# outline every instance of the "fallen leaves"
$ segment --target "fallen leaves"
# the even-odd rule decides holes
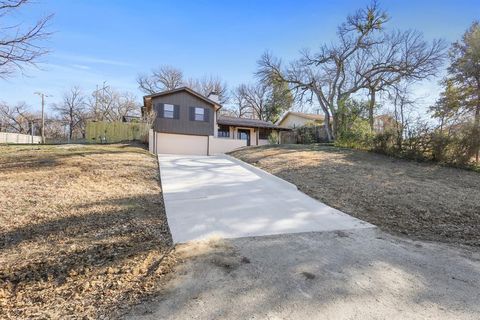
[[[51,146],[33,147],[0,147],[0,301],[1,319],[34,318],[107,319],[121,315],[125,310],[142,300],[161,292],[166,278],[176,262],[164,210],[156,160],[141,148],[121,145],[107,146],[81,146],[66,148]]]
[[[383,155],[355,150],[315,145],[282,145],[242,149],[231,154],[297,185],[301,191],[329,205],[395,234],[400,234],[415,238],[480,247],[480,174],[476,172],[430,164],[390,158]]]

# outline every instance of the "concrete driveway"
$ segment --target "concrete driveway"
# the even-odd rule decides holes
[[[389,319],[394,320],[419,319],[446,320],[455,319],[480,320],[480,251],[454,248],[446,245],[408,240],[388,235],[376,228],[343,231],[318,232],[195,242],[177,245],[176,251],[181,261],[164,290],[153,300],[139,305],[127,315],[127,319],[149,320],[212,319],[263,319],[267,320],[278,319],[300,320],[309,319],[354,320]]]
[[[311,199],[298,191],[291,185],[226,157],[160,157],[168,219],[175,241],[203,238],[215,233],[230,237],[253,235],[275,234],[270,236],[192,241],[177,245],[175,250],[181,262],[162,291],[150,301],[142,303],[125,315],[126,319],[150,320],[189,319],[290,319],[294,320],[313,319],[393,319],[459,319],[472,320],[480,318],[480,252],[473,248],[462,248],[395,237]]]
[[[226,155],[216,156],[185,156],[159,155],[161,179],[164,199],[168,221],[174,242],[179,243],[213,237],[230,238],[316,231],[344,230],[373,227],[373,226],[328,206],[298,191],[294,185],[252,166]]]

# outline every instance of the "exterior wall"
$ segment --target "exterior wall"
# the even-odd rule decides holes
[[[207,155],[208,147],[208,136],[183,135],[179,134],[157,133],[156,136],[156,154],[174,154],[197,155]]]
[[[211,136],[209,138],[209,155],[220,154],[229,152],[234,150],[238,148],[245,147],[246,145],[246,141],[244,140],[233,139],[227,138],[219,138]]]
[[[258,147],[259,146],[266,145],[270,144],[269,140],[263,139],[259,139]]]
[[[223,138],[221,139],[238,140],[238,130],[242,129],[243,130],[249,130],[250,132],[250,145],[252,146],[256,146],[265,145],[270,143],[268,139],[260,139],[259,136],[259,129],[257,128],[237,127],[235,126],[229,126],[229,132],[230,136],[227,138]],[[274,132],[280,133],[277,130],[272,129],[274,130],[268,129]]]
[[[241,127],[237,127],[231,126],[231,134],[230,134],[232,139],[237,139],[238,141],[238,130],[249,130],[250,132],[250,145],[252,146],[256,146],[257,144],[257,138],[258,130],[253,129],[255,128]],[[244,140],[245,142],[247,141],[245,140]],[[232,133],[233,131],[233,135]]]
[[[4,132],[0,132],[0,144],[4,143],[15,144],[37,144],[41,143],[41,137],[39,136],[33,136],[25,134],[12,133]]]
[[[288,114],[283,121],[281,121],[278,125],[290,128],[299,127],[306,125],[306,124],[314,122],[313,120],[303,118],[296,115]],[[316,123],[320,124],[324,123],[320,121],[315,121]]]
[[[155,120],[154,127],[155,131],[165,133],[171,133],[197,135],[201,135],[205,136],[214,135],[216,121],[215,110],[214,106],[185,91],[177,92],[168,95],[152,98],[152,105],[156,111],[156,104],[163,103],[177,105],[179,106],[179,119],[162,118],[158,116]],[[209,110],[209,121],[191,121],[189,117],[189,107],[201,107]]]
[[[213,113],[214,117],[213,128],[214,126],[214,132],[213,136],[216,137],[218,136],[218,132],[217,117],[217,112],[214,111]]]

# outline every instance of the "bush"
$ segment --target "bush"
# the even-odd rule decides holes
[[[367,119],[357,118],[351,124],[348,129],[344,129],[337,133],[337,140],[335,141],[335,145],[343,147],[346,147],[362,149],[372,149],[375,135],[371,129]]]
[[[279,138],[278,133],[274,131],[272,131],[268,137],[269,144],[278,144]]]
[[[474,126],[471,124],[464,124],[455,130],[454,132],[446,133],[438,131],[432,134],[432,159],[439,162],[464,166],[469,165],[475,155],[480,139],[476,133]]]
[[[315,129],[317,129],[313,126],[306,126],[299,128],[298,131],[301,142],[301,143],[306,144],[311,144],[316,142],[315,135]]]

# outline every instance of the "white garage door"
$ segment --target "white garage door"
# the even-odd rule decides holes
[[[157,137],[156,146],[158,154],[171,154],[194,155],[207,155],[208,143],[208,137],[206,136],[185,135],[177,134],[157,133]]]

